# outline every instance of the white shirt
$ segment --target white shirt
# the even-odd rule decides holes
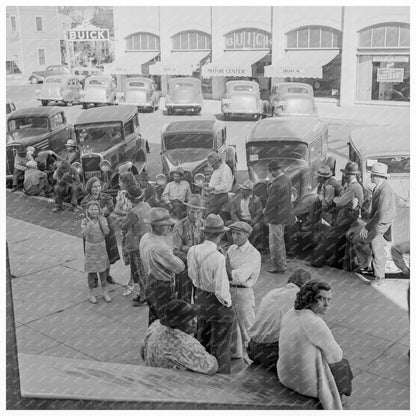
[[[233,182],[233,176],[230,167],[226,163],[222,163],[220,167],[213,171],[211,178],[209,182],[209,187],[214,187],[213,194],[227,193],[231,191]]]
[[[252,220],[251,215],[249,209],[249,205],[251,197],[252,198],[251,194],[247,199],[241,198],[240,209],[241,207],[241,218],[244,220]]]
[[[188,274],[194,285],[196,287],[207,292],[215,293],[219,302],[228,307],[231,307],[231,298],[228,278],[225,265],[225,257],[217,249],[217,245],[210,241],[205,241],[204,243],[191,247],[188,252],[187,256],[188,270]]]
[[[247,242],[241,246],[234,245],[230,246],[227,252],[227,258],[229,259],[232,270],[231,277],[232,275],[232,284],[237,284],[252,287],[256,282],[259,276],[261,267],[261,256],[258,250],[247,240]]]

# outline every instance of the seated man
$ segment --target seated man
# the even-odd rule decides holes
[[[199,305],[192,305],[183,300],[175,299],[170,301],[167,305],[162,319],[154,321],[146,331],[144,343],[141,350],[142,357],[146,365],[152,367],[158,367],[192,371],[205,374],[213,374],[217,372],[218,368],[218,364],[217,360],[214,356],[209,354],[206,350],[193,335],[196,331],[196,316],[200,307]]]
[[[26,151],[22,145],[16,149],[16,154],[14,160],[13,181],[12,188],[13,186],[12,192],[15,192],[21,184],[26,170],[26,163],[31,159],[28,159]]]
[[[78,150],[77,147],[76,141],[72,139],[68,139],[66,144],[65,145],[66,150],[65,151],[62,158],[66,160],[69,164],[80,161],[80,155]]]
[[[297,269],[289,278],[286,285],[268,292],[262,299],[256,315],[254,323],[251,327],[248,332],[250,339],[248,346],[248,355],[250,359],[271,371],[276,371],[276,365],[279,355],[279,338],[281,321],[286,312],[293,307],[296,296],[302,285],[311,279],[310,273],[302,269]]]
[[[186,209],[183,203],[188,201],[191,195],[191,191],[189,183],[187,181],[183,180],[184,172],[182,169],[178,168],[173,173],[173,181],[168,183],[165,188],[162,194],[161,198],[162,200],[161,207],[168,209],[172,215],[179,219],[185,218]]]
[[[53,175],[53,179],[56,183],[54,188],[55,202],[55,206],[52,210],[52,212],[56,212],[63,209],[63,198],[69,198],[72,205],[72,211],[76,211],[81,190],[79,185],[81,184],[79,175],[76,169],[72,167],[66,160],[62,160],[58,165],[56,170]]]
[[[141,172],[138,178],[139,182],[139,185],[143,193],[143,202],[147,202],[151,207],[153,207],[157,206],[157,200],[156,191],[155,187],[151,184],[149,182],[149,177],[147,173],[147,172],[142,171],[144,172]]]
[[[47,177],[47,173],[38,170],[37,166],[37,162],[33,161],[29,161],[26,165],[27,168],[24,174],[24,188],[23,190],[26,195],[33,196],[46,196],[49,191],[49,185]]]

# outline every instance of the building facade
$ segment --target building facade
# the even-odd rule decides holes
[[[265,97],[273,84],[281,81],[301,81],[311,84],[317,99],[344,106],[360,103],[392,105],[408,105],[410,94],[410,8],[400,6],[372,7],[324,6],[298,7],[256,6],[246,7],[131,7],[114,7],[116,69],[118,62],[119,74],[139,74],[150,75],[157,79],[166,94],[167,79],[173,76],[193,76],[201,79],[204,95],[208,98],[220,99],[223,95],[226,81],[234,79],[256,79]]]

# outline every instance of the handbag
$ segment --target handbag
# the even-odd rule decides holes
[[[349,361],[344,358],[340,361],[329,365],[332,373],[338,390],[341,396],[342,394],[350,397],[352,390],[352,385],[353,373],[352,373]]]

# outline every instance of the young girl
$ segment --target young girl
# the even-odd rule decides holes
[[[106,248],[105,237],[109,233],[109,229],[107,221],[104,217],[98,200],[92,200],[87,204],[86,211],[86,217],[81,222],[82,234],[85,240],[85,270],[88,274],[88,284],[90,291],[88,299],[91,303],[96,304],[97,300],[94,291],[94,284],[97,272],[99,275],[103,291],[103,297],[106,302],[111,302],[111,298],[108,294],[106,289],[107,281],[107,275],[106,271],[110,266]]]

